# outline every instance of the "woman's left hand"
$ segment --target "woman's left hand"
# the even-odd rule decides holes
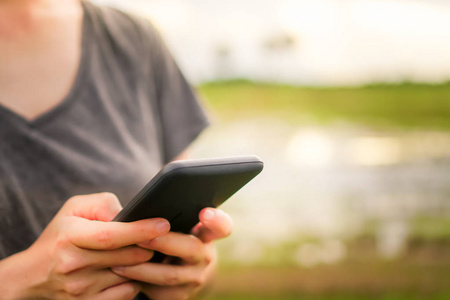
[[[200,223],[195,226],[190,235],[172,232],[139,245],[144,248],[149,249],[163,253],[169,256],[167,259],[180,258],[179,264],[159,263],[145,263],[133,266],[113,268],[114,272],[119,275],[131,279],[142,282],[142,292],[146,294],[151,300],[170,299],[188,299],[198,293],[209,281],[213,276],[217,259],[213,241],[227,236],[231,233],[232,227],[232,221],[229,215],[219,209],[205,208],[199,213]]]

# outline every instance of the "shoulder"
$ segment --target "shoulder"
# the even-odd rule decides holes
[[[123,48],[130,48],[140,52],[132,54],[141,55],[148,53],[149,48],[155,47],[159,48],[162,41],[160,35],[153,25],[148,19],[128,13],[112,7],[99,5],[94,4],[88,1],[83,1],[83,4],[86,14],[88,14],[93,24],[95,33],[107,37],[109,41]]]

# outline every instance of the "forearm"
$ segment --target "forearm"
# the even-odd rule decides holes
[[[36,263],[39,259],[38,257],[29,257],[27,250],[11,256],[0,261],[0,292],[1,298],[6,300],[19,299],[29,299],[33,298],[31,291],[36,284],[37,284],[36,279],[37,276]]]

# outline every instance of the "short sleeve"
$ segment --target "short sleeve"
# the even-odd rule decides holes
[[[156,107],[160,122],[160,129],[164,162],[169,162],[184,151],[192,142],[209,124],[208,118],[202,106],[196,93],[184,76],[163,41],[159,34],[151,24],[147,22],[143,36],[144,48],[149,56],[147,63],[149,67],[148,78],[153,83],[148,83],[154,87],[156,98]]]

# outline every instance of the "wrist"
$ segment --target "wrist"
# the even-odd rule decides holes
[[[21,284],[22,279],[20,276],[16,276],[16,274],[20,273],[16,265],[20,260],[21,253],[17,253],[4,259],[0,261],[0,282],[2,282],[0,289],[0,294],[7,299],[19,299],[19,292],[18,285]]]
[[[29,299],[30,297],[29,292],[33,286],[33,278],[36,274],[36,270],[30,260],[33,256],[29,255],[28,250],[23,251],[8,257],[0,261],[0,292],[1,298],[6,300],[25,299]]]

